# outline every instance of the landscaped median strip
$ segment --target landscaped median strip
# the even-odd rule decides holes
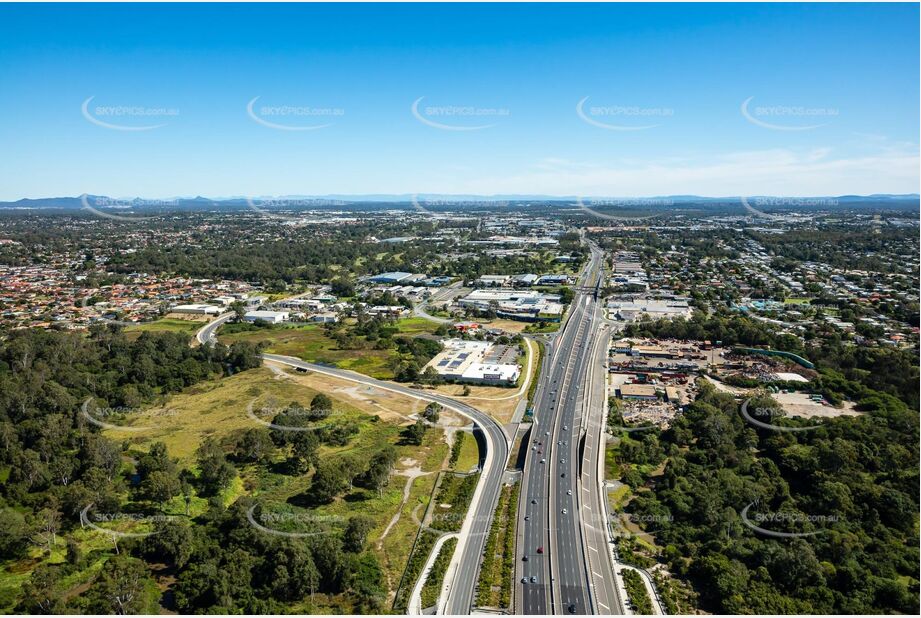
[[[485,547],[480,576],[477,586],[476,606],[486,608],[506,609],[510,606],[512,572],[514,564],[515,530],[515,519],[517,514],[520,485],[504,486],[492,523]]]

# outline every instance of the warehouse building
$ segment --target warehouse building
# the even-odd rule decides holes
[[[257,310],[246,312],[243,318],[245,322],[253,323],[259,321],[275,324],[288,321],[290,314],[286,311],[272,311]]]
[[[622,384],[619,389],[621,398],[627,400],[658,400],[657,396],[655,386],[642,384]]]
[[[431,367],[445,380],[475,384],[512,386],[517,383],[521,373],[521,367],[517,364],[504,362],[510,355],[508,346],[496,346],[490,342],[450,339],[444,341],[444,350],[434,357],[425,367]]]
[[[175,313],[193,315],[219,315],[221,312],[221,308],[213,305],[203,304],[186,304],[184,305],[178,305],[171,308],[171,312]]]
[[[375,283],[395,284],[409,279],[413,277],[413,273],[405,272],[387,272],[369,278],[368,281]]]

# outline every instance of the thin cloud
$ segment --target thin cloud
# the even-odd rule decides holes
[[[851,157],[835,157],[832,148],[820,147],[801,151],[778,149],[730,153],[704,162],[661,162],[655,161],[610,164],[584,163],[562,160],[542,160],[523,173],[461,182],[455,191],[466,193],[538,193],[556,195],[648,195],[693,194],[712,196],[747,195],[829,195],[882,193],[913,193],[919,190],[919,158],[917,150],[882,151],[871,156]]]

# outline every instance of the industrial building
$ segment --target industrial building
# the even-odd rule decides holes
[[[255,310],[253,311],[249,311],[244,314],[243,321],[253,323],[259,321],[275,324],[288,321],[290,314],[286,311],[275,311]]]
[[[444,340],[444,350],[434,357],[425,367],[431,367],[443,378],[450,381],[490,385],[515,385],[521,375],[521,366],[506,362],[510,356],[518,355],[510,351],[515,349],[508,346],[497,346],[489,342],[479,341],[469,341],[458,339]]]
[[[369,278],[368,281],[374,283],[379,283],[394,284],[408,280],[413,277],[413,273],[405,272],[387,272]]]
[[[221,308],[213,305],[203,304],[186,304],[172,307],[170,311],[174,313],[196,315],[219,315],[221,312]]]
[[[564,308],[558,295],[546,294],[529,290],[520,290],[502,289],[500,290],[475,290],[463,298],[457,300],[457,304],[462,307],[468,307],[483,311],[494,308],[500,317],[522,321],[560,321]]]
[[[622,384],[619,389],[621,398],[627,400],[657,400],[656,386],[643,384]]]
[[[633,321],[645,315],[652,319],[681,317],[690,318],[692,314],[692,309],[689,305],[687,300],[681,299],[660,300],[656,299],[632,299],[628,300],[610,300],[607,304],[608,311],[618,319],[626,321]]]

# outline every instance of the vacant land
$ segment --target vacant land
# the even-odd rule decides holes
[[[128,333],[155,332],[177,332],[193,334],[205,324],[207,320],[186,319],[171,317],[167,317],[155,321],[136,324],[127,326],[124,330]]]
[[[133,417],[130,426],[140,430],[107,430],[109,438],[129,441],[135,454],[142,455],[153,442],[162,441],[183,466],[196,468],[196,449],[211,436],[228,445],[247,430],[262,427],[248,411],[285,406],[294,401],[307,405],[318,392],[324,392],[333,400],[333,413],[328,420],[354,424],[358,430],[343,446],[322,445],[319,460],[341,457],[363,461],[389,444],[397,450],[397,460],[389,483],[380,493],[355,486],[328,504],[315,505],[303,499],[312,482],[314,470],[302,475],[286,474],[282,457],[265,463],[238,463],[239,478],[222,496],[227,504],[244,495],[256,499],[264,512],[293,513],[311,520],[331,522],[332,528],[342,528],[347,518],[361,514],[374,520],[367,544],[378,556],[388,591],[392,596],[406,566],[408,555],[420,526],[414,515],[427,510],[438,471],[448,469],[449,449],[443,428],[429,428],[421,446],[408,445],[401,440],[402,429],[411,422],[410,415],[423,408],[414,399],[377,389],[370,389],[314,373],[306,374],[288,373],[277,368],[258,368],[227,378],[203,383],[170,398],[164,405]],[[206,508],[207,502],[196,497],[192,500],[191,516]],[[181,513],[184,506],[178,497],[164,509]],[[457,422],[455,415],[445,412],[445,426]]]
[[[396,349],[390,348],[381,349],[376,343],[358,341],[354,347],[342,348],[322,324],[287,324],[270,328],[258,328],[225,334],[219,333],[220,341],[228,344],[237,341],[267,344],[266,352],[293,356],[309,362],[325,364],[356,371],[380,379],[394,379],[396,369],[403,357]],[[398,335],[415,336],[432,334],[438,326],[422,318],[407,318],[396,321],[394,325]]]

